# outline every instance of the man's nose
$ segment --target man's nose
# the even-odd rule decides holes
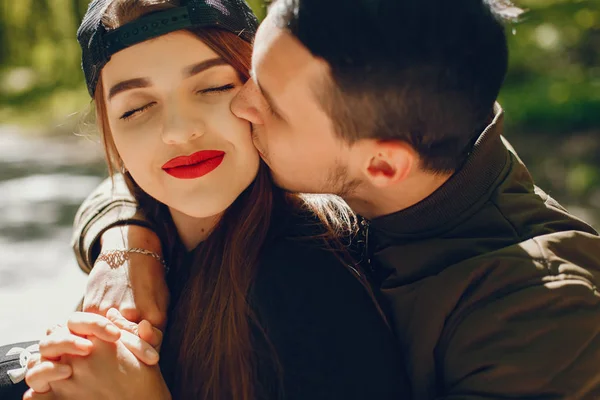
[[[174,106],[168,111],[164,121],[162,133],[162,139],[165,144],[184,144],[197,138],[203,135],[204,125],[202,121],[197,118],[193,118],[191,113],[185,113],[182,107]]]
[[[242,88],[236,95],[230,105],[232,113],[239,118],[244,119],[255,125],[264,124],[263,116],[266,108],[266,104],[259,89],[252,79],[249,79]]]

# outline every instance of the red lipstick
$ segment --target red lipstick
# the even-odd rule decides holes
[[[180,156],[172,159],[163,165],[162,168],[165,172],[174,177],[180,179],[195,179],[203,176],[211,172],[221,164],[225,155],[225,152],[216,150],[204,150],[192,154],[188,156]]]

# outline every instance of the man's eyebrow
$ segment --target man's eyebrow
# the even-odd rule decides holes
[[[198,74],[206,70],[216,66],[229,65],[221,58],[215,58],[206,60],[190,66],[185,68],[184,69],[183,76],[187,78]]]
[[[110,100],[116,95],[125,91],[138,88],[143,88],[147,87],[151,85],[149,78],[135,78],[133,79],[126,80],[118,83],[110,88],[108,96],[108,100]]]

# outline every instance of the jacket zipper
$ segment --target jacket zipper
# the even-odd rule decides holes
[[[364,241],[363,258],[366,262],[366,266],[372,274],[374,271],[374,267],[372,266],[371,259],[369,251],[369,234],[370,222],[363,218],[361,221],[361,226],[363,233],[362,233]]]
[[[375,269],[372,264],[368,245],[370,222],[363,218],[360,223],[361,229],[361,235],[364,241],[364,248],[362,251],[362,258],[371,274],[373,276]],[[370,296],[377,310],[384,322],[391,331],[393,331],[391,324],[378,301],[372,287],[369,279],[364,274],[359,272],[358,275],[359,280]],[[363,265],[363,261],[358,264],[362,270]]]

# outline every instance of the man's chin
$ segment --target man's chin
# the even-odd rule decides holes
[[[270,168],[270,173],[272,181],[274,185],[288,193],[318,194],[322,194],[322,192],[312,187],[301,185],[299,185],[297,181],[292,180],[292,181],[284,179],[279,176]]]
[[[295,188],[289,187],[291,186],[287,183],[286,183],[285,179],[281,179],[269,166],[270,170],[270,174],[273,184],[279,188],[287,192],[294,193],[299,193],[300,191]]]

